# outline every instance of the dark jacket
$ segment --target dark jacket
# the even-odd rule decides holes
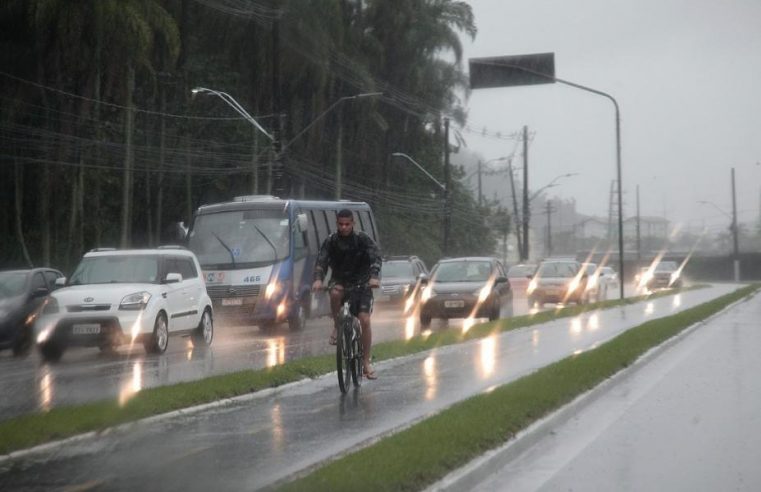
[[[344,285],[366,283],[372,278],[379,278],[382,262],[380,251],[376,243],[366,233],[353,231],[349,236],[343,237],[336,232],[332,233],[322,244],[316,262],[314,273],[314,280],[324,280],[328,267],[332,270],[331,280]]]

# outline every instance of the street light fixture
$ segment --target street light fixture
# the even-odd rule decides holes
[[[262,133],[273,143],[276,139],[260,125],[236,100],[227,93],[203,87],[197,87],[190,90],[194,94],[200,94],[198,93],[215,95],[224,101]]]
[[[554,52],[534,55],[522,55],[510,57],[470,59],[471,88],[486,87],[499,87],[513,85],[525,85],[557,82],[571,87],[607,98],[613,103],[615,112],[616,146],[616,164],[618,193],[619,273],[621,279],[620,286],[620,298],[624,300],[624,258],[622,180],[621,156],[620,113],[617,101],[613,96],[602,91],[555,77]],[[476,72],[486,76],[474,83],[473,74],[475,68]],[[497,73],[492,69],[502,67],[505,73]],[[486,71],[482,68],[491,69]]]
[[[420,164],[407,154],[399,152],[394,152],[390,156],[404,158],[418,168],[422,172],[442,190],[444,199],[443,236],[443,243],[442,250],[446,255],[448,247],[449,226],[450,222],[449,220],[450,210],[447,198],[448,198],[448,192],[447,187],[435,178],[424,168]]]
[[[543,191],[549,188],[553,187],[558,186],[557,181],[560,179],[575,176],[580,173],[567,173],[555,177],[546,185],[534,192],[529,198],[529,202],[533,200]]]

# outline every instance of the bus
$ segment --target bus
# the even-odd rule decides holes
[[[200,206],[196,212],[187,235],[187,245],[197,256],[202,268],[208,294],[213,303],[215,315],[223,319],[257,325],[265,332],[272,332],[280,323],[287,322],[291,330],[301,330],[308,319],[331,314],[327,292],[311,294],[313,270],[320,245],[336,229],[337,211],[346,208],[354,213],[355,230],[364,231],[380,245],[375,218],[369,205],[365,202],[289,200],[266,195],[238,196],[233,201]]]

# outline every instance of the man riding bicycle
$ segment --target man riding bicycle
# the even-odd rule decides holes
[[[362,328],[363,372],[368,379],[377,379],[370,365],[372,336],[370,319],[373,305],[373,294],[371,288],[380,286],[379,278],[382,262],[378,246],[366,233],[354,231],[354,215],[349,209],[341,209],[337,215],[337,231],[326,238],[322,244],[315,264],[313,290],[320,290],[328,267],[332,270],[330,291],[331,309],[335,321],[347,290],[355,287],[360,289],[353,294],[356,301],[351,307],[352,313],[358,317]],[[334,322],[330,343],[336,345],[337,330]]]

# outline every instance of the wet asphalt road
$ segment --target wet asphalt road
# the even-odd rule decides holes
[[[127,398],[141,389],[197,379],[238,370],[269,367],[302,357],[335,353],[334,348],[326,343],[330,328],[328,317],[308,321],[305,329],[300,332],[290,332],[286,323],[280,325],[275,333],[266,334],[254,326],[237,326],[216,322],[215,335],[211,348],[194,348],[189,338],[174,336],[170,338],[168,350],[164,355],[146,354],[141,344],[120,347],[116,352],[102,353],[96,348],[72,348],[66,351],[61,361],[53,364],[44,363],[35,349],[27,358],[13,358],[8,350],[0,354],[0,420],[36,411],[46,411],[56,406],[76,404],[110,398]],[[409,327],[399,305],[378,305],[373,315],[373,343],[409,338],[420,333],[419,324]],[[525,298],[515,297],[514,315],[528,313]],[[462,324],[462,320],[452,320],[448,325],[456,327]],[[440,320],[435,320],[433,328],[445,326]]]
[[[498,472],[485,478],[475,489],[480,491],[655,490],[720,490],[761,491],[761,358],[758,353],[761,346],[761,295],[757,295],[694,331],[649,362],[618,381],[587,406],[582,408],[569,420],[553,427],[551,431]]]
[[[673,313],[716,297],[735,289],[725,285],[670,296],[629,306],[588,313],[400,359],[377,364],[379,378],[344,396],[338,392],[334,373],[302,384],[293,385],[218,408],[113,432],[59,449],[19,460],[0,471],[0,486],[20,490],[47,490],[56,488],[88,486],[96,490],[249,490],[266,486],[322,461],[447,407],[455,402],[509,381],[576,352],[590,349],[631,327],[653,318]]]

